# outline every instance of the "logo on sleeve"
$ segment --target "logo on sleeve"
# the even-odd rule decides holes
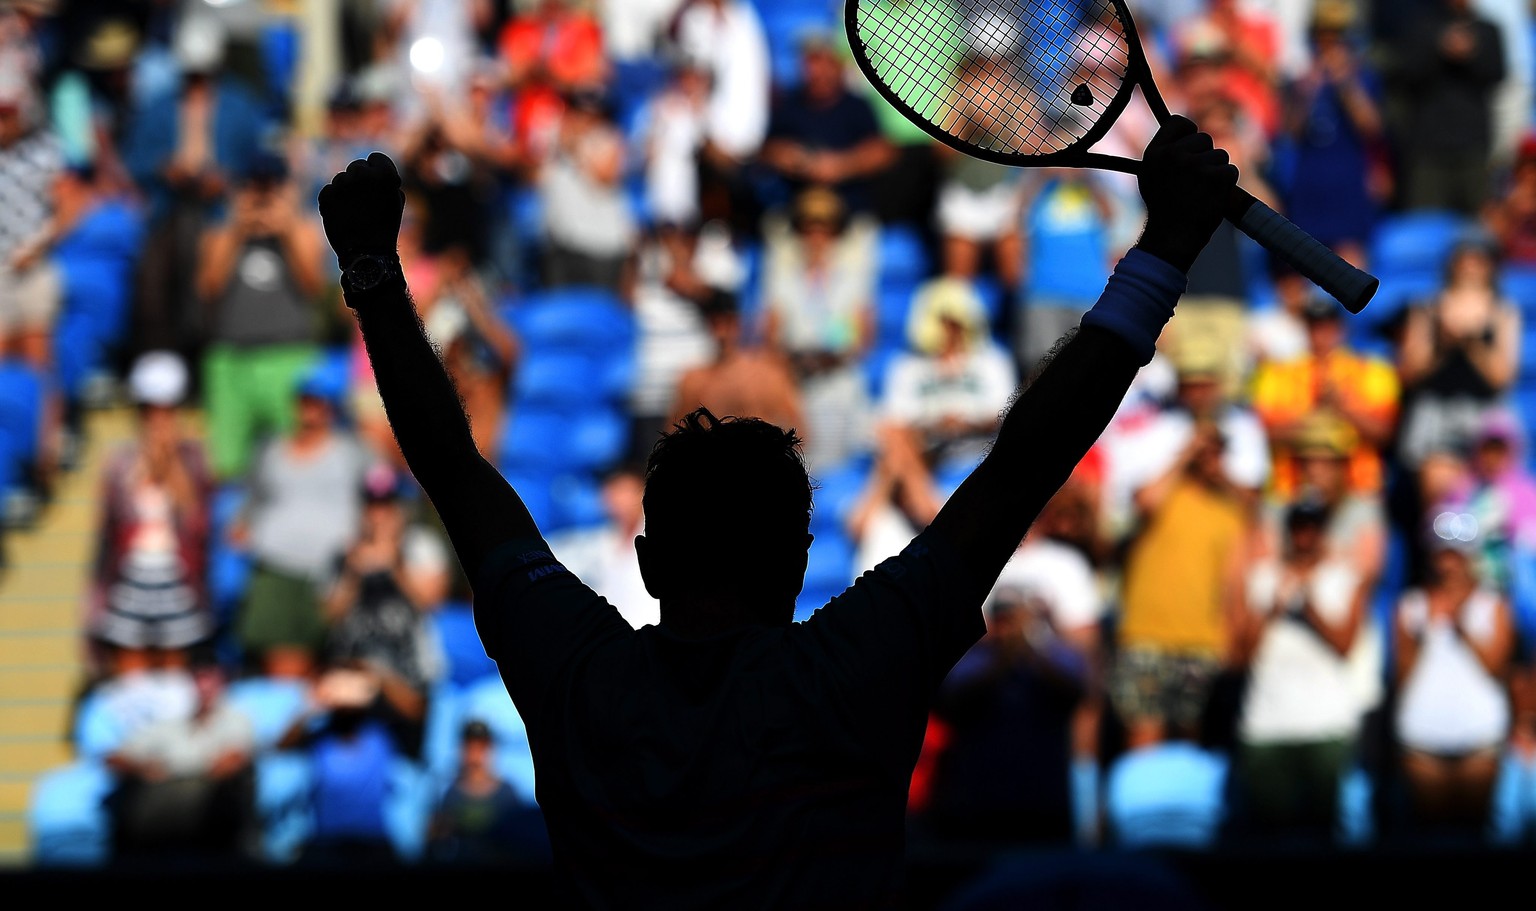
[[[568,570],[546,551],[530,550],[517,555],[513,560],[519,571],[523,572],[530,583],[549,576],[565,573],[569,574]]]

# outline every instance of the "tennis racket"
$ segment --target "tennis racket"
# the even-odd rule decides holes
[[[909,119],[941,142],[980,159],[1012,166],[1094,168],[1138,174],[1141,161],[1088,151],[1112,128],[1138,86],[1160,124],[1171,115],[1148,66],[1132,17],[1123,0],[846,0],[846,28],[855,61],[879,92]],[[1354,267],[1246,191],[1235,188],[1226,213],[1230,222],[1357,314],[1380,286],[1376,278]]]

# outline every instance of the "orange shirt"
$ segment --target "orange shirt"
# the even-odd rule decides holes
[[[1253,380],[1252,406],[1272,435],[1315,411],[1325,385],[1331,385],[1348,409],[1388,422],[1396,419],[1400,389],[1395,369],[1385,361],[1340,348],[1320,360],[1309,355],[1291,361],[1266,363],[1259,368]],[[1361,441],[1350,455],[1349,476],[1351,491],[1365,493],[1379,490],[1383,482],[1383,467],[1379,452],[1369,442]],[[1291,454],[1283,444],[1274,445],[1273,492],[1283,498],[1294,494],[1297,483],[1297,469]]]

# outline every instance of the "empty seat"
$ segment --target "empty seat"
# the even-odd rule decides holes
[[[496,664],[486,654],[475,626],[472,608],[468,603],[450,602],[428,615],[428,622],[434,630],[447,660],[447,678],[457,686],[466,686],[488,677],[496,676],[498,672]]]

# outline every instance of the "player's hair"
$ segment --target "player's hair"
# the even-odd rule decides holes
[[[755,418],[717,417],[703,407],[685,416],[655,444],[648,461],[644,499],[646,536],[674,556],[667,566],[665,584],[669,592],[736,596],[749,603],[791,603],[803,581],[803,565],[813,492],[796,433]]]

